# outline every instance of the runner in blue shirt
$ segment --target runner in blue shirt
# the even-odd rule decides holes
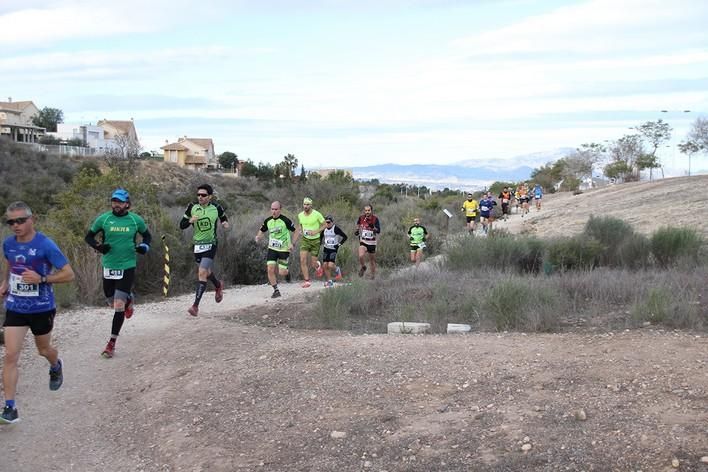
[[[479,203],[480,209],[480,220],[482,224],[482,230],[484,234],[488,234],[489,230],[492,228],[493,218],[492,214],[493,208],[497,204],[492,195],[489,191]]]
[[[3,362],[3,381],[5,405],[0,418],[0,424],[11,424],[19,421],[18,409],[15,404],[15,396],[18,378],[18,363],[24,339],[28,330],[32,331],[39,354],[49,360],[49,390],[58,390],[63,382],[62,362],[59,358],[57,349],[51,345],[51,333],[56,310],[52,284],[69,282],[74,279],[74,273],[67,259],[52,240],[34,228],[34,220],[31,209],[26,203],[17,201],[7,207],[5,222],[11,229],[14,234],[3,241],[3,264],[0,285],[0,296],[5,297],[6,315],[4,325],[5,356]]]
[[[541,200],[543,196],[543,189],[541,185],[537,183],[536,183],[534,187],[532,192],[534,197],[535,202],[537,211],[540,211],[541,207]]]

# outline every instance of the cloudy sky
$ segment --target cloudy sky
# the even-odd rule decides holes
[[[144,150],[153,150],[182,136],[214,139],[217,154],[227,150],[254,161],[279,162],[286,153],[294,153],[307,168],[395,163],[451,163],[461,161],[539,165],[513,161],[514,156],[618,138],[643,121],[665,119],[675,128],[672,146],[661,151],[665,166],[681,168],[687,159],[673,150],[697,116],[708,116],[708,3],[704,0],[497,0],[231,0],[227,1],[133,0],[97,2],[82,0],[1,0],[0,13],[0,96],[63,109],[66,123],[94,123],[100,119],[134,119]]]

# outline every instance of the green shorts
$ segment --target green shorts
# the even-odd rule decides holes
[[[320,238],[310,239],[302,237],[300,244],[300,252],[306,252],[310,253],[313,257],[318,257],[320,248]]]

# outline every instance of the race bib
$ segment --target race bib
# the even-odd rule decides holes
[[[333,246],[337,244],[337,239],[335,238],[326,238],[325,241],[325,245],[329,246]]]
[[[509,199],[503,199],[502,202],[504,203],[508,203],[509,201]]]
[[[269,247],[273,248],[274,249],[280,249],[283,247],[283,243],[281,240],[275,239],[269,239]]]
[[[422,249],[426,247],[426,246],[425,242],[421,242],[417,244],[418,248]]]
[[[11,273],[10,276],[10,293],[15,296],[24,297],[39,296],[39,284],[26,283],[22,281],[22,276],[17,274]]]
[[[481,206],[481,211],[485,212],[490,210],[489,209],[487,206],[486,206]]]
[[[119,280],[123,278],[123,270],[113,269],[104,268],[103,273],[103,277],[104,279],[113,280]]]
[[[374,231],[368,230],[363,230],[361,233],[362,239],[367,239],[369,240],[374,239]]]
[[[212,244],[195,244],[194,247],[194,253],[203,253],[208,251],[212,249]]]

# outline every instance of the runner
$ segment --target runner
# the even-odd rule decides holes
[[[497,203],[492,196],[491,192],[487,192],[483,199],[479,202],[480,210],[480,219],[482,226],[482,230],[484,234],[488,234],[492,228],[493,218],[492,211],[493,213],[493,208]]]
[[[129,193],[126,189],[118,188],[111,195],[111,210],[98,216],[86,234],[85,241],[97,251],[103,254],[101,262],[103,270],[103,291],[109,305],[113,307],[114,311],[110,338],[101,355],[107,359],[114,356],[116,342],[125,319],[130,318],[134,311],[132,296],[132,288],[135,280],[136,254],[145,254],[150,250],[151,235],[142,217],[129,211],[131,205]],[[138,244],[135,237],[139,233],[143,240]],[[102,243],[96,240],[97,234],[102,234]]]
[[[273,289],[273,293],[270,298],[277,298],[281,296],[278,286],[278,282],[277,277],[278,273],[287,279],[289,275],[288,266],[288,259],[294,243],[297,238],[299,231],[290,219],[281,214],[282,206],[279,201],[273,201],[270,206],[271,216],[265,219],[262,226],[255,236],[255,241],[259,242],[263,234],[268,233],[268,247],[266,259],[268,280]],[[279,271],[276,274],[276,265]]]
[[[530,200],[526,186],[523,182],[518,187],[518,192],[520,196],[520,201],[522,210],[522,217],[529,212],[529,200]]]
[[[501,202],[502,214],[502,218],[506,221],[510,213],[510,204],[512,197],[511,191],[505,186],[500,193],[498,198]]]
[[[363,214],[358,219],[356,224],[355,235],[359,237],[360,245],[358,251],[358,256],[360,267],[358,274],[362,278],[367,269],[365,256],[368,254],[368,258],[370,267],[371,279],[375,278],[376,265],[375,254],[377,246],[377,235],[381,233],[380,220],[373,213],[373,209],[371,205],[366,205],[363,210]]]
[[[537,183],[536,183],[533,190],[533,194],[536,206],[537,211],[540,211],[541,207],[541,202],[543,195],[543,189],[541,185]]]
[[[467,200],[464,201],[462,205],[461,211],[464,211],[466,215],[466,226],[468,230],[469,234],[473,234],[476,227],[476,222],[477,214],[479,207],[477,200],[475,200],[472,193],[467,193]]]
[[[197,202],[188,205],[179,225],[182,230],[193,225],[193,249],[195,260],[199,265],[197,273],[198,277],[194,303],[187,311],[192,316],[198,316],[199,306],[203,295],[207,288],[207,280],[215,286],[215,303],[220,303],[223,298],[224,281],[218,279],[214,273],[214,261],[217,250],[218,241],[217,236],[217,219],[225,230],[229,230],[229,223],[224,209],[220,204],[212,202],[213,192],[212,186],[208,184],[202,184],[197,189]]]
[[[519,188],[517,188],[514,193],[514,203],[515,213],[517,214],[519,213],[520,199],[520,193],[518,189]]]
[[[335,271],[335,277],[341,278],[336,263],[336,259],[338,248],[347,241],[348,237],[339,226],[335,225],[331,214],[325,217],[325,228],[323,232],[323,266],[326,279],[324,286],[330,288],[334,286],[334,280],[331,272]]]
[[[317,277],[321,277],[323,273],[321,265],[318,259],[321,240],[321,233],[325,227],[324,218],[321,213],[312,208],[312,199],[306,196],[303,200],[303,211],[298,214],[298,220],[302,236],[300,246],[300,265],[304,281],[302,285],[303,288],[309,288],[311,285],[309,274],[310,267],[314,270]]]
[[[42,233],[35,230],[33,213],[26,203],[17,201],[9,205],[6,211],[6,223],[14,234],[3,241],[3,265],[1,273],[0,296],[6,297],[5,303],[6,315],[4,323],[4,337],[5,353],[3,361],[3,382],[5,405],[0,418],[0,424],[11,424],[20,421],[15,399],[19,373],[18,364],[26,332],[31,329],[39,355],[47,359],[50,365],[49,374],[49,389],[56,392],[63,384],[63,365],[57,350],[51,343],[51,335],[56,308],[52,284],[65,283],[74,280],[74,273],[67,259],[54,242]]]
[[[423,250],[426,246],[426,242],[428,237],[428,233],[426,228],[420,224],[420,218],[416,217],[413,221],[413,225],[409,228],[407,233],[410,241],[410,259],[417,267],[423,259]]]

